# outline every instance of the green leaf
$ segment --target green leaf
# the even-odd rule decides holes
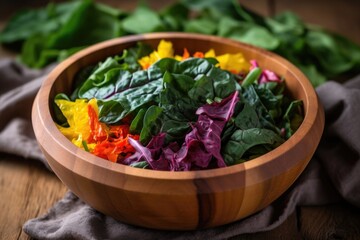
[[[225,145],[223,151],[222,151],[225,156],[225,161],[227,165],[232,165],[240,161],[240,162],[246,159],[246,152],[250,149],[255,146],[262,145],[268,145],[273,149],[285,141],[278,135],[278,134],[272,131],[267,129],[251,128],[252,129],[240,130],[236,130],[232,135],[229,140]]]
[[[140,134],[141,130],[143,127],[143,120],[146,112],[143,108],[139,110],[137,114],[132,121],[129,129],[131,134]]]
[[[120,65],[116,60],[116,59],[112,57],[108,57],[104,62],[100,62],[85,82],[80,86],[78,93],[78,98],[85,98],[90,99],[95,97],[101,99],[105,98],[105,95],[109,95],[115,91],[114,79],[120,78],[122,82],[126,81],[130,76],[127,71],[121,70]]]
[[[188,7],[187,7],[183,4],[179,2],[177,2],[167,7],[160,12],[160,16],[166,26],[167,31],[182,31],[184,25],[188,19],[189,11]]]
[[[282,94],[278,95],[274,95],[272,91],[268,88],[258,87],[264,84],[262,84],[258,86],[254,86],[257,93],[260,98],[261,101],[265,107],[268,111],[272,110],[276,110],[280,108],[282,103],[283,96]]]
[[[31,67],[35,68],[39,68],[43,66],[44,66],[45,62],[48,61],[54,61],[57,57],[57,55],[58,51],[54,51],[52,55],[51,52],[43,53],[42,54],[44,47],[45,49],[46,38],[42,36],[31,36],[33,37],[29,37],[27,41],[23,44],[22,51],[20,57],[20,61],[25,64]]]
[[[289,105],[283,117],[286,139],[290,138],[293,134],[298,128],[301,124],[303,120],[303,116],[301,106],[302,108],[303,102],[300,100],[293,100]]]
[[[188,97],[188,92],[190,87],[194,85],[195,81],[187,75],[173,74],[166,72],[164,75],[164,88],[160,95],[160,105],[164,110],[164,115],[166,115],[168,120],[173,120],[177,122],[187,122],[195,120],[195,112],[200,103],[199,103]]]
[[[264,17],[252,11],[239,3],[240,2],[236,0],[232,0],[233,6],[233,7],[236,11],[237,15],[236,17],[237,19],[245,21],[245,22],[254,23],[260,26],[264,26],[265,25],[264,21]]]
[[[211,19],[209,18],[198,18],[200,19],[195,19],[186,21],[185,24],[184,31],[187,32],[199,33],[211,35],[212,34],[214,34],[217,29],[217,23]]]
[[[126,13],[122,10],[118,8],[114,8],[108,5],[107,5],[100,3],[96,3],[96,6],[97,10],[115,18],[122,18],[127,16],[127,13]]]
[[[321,31],[313,31],[308,32],[306,36],[306,42],[322,68],[328,75],[332,76],[340,74],[349,70],[353,67],[353,63],[349,57],[340,50],[336,41],[331,35]]]
[[[122,35],[119,21],[111,14],[107,11],[103,11],[103,8],[100,8],[91,1],[89,0],[84,0],[82,3],[73,13],[60,29],[48,36],[47,48],[52,49],[64,49],[89,45],[96,43]]]
[[[102,107],[99,106],[99,117],[100,121],[111,124],[118,122],[128,114],[134,111],[138,108],[143,106],[148,103],[155,101],[158,95],[162,89],[162,79],[148,79],[149,82],[143,85],[128,89],[120,92],[113,95],[109,98],[101,101]]]
[[[51,33],[59,29],[79,7],[79,6],[83,4],[81,1],[73,1],[73,2],[57,4],[50,3],[46,8],[36,9],[31,9],[18,12],[15,16],[11,18],[6,26],[0,34],[0,42],[5,43],[10,43],[18,41],[23,41],[35,35],[42,35],[46,34]]]
[[[215,9],[221,13],[222,15],[226,15],[232,13],[230,12],[235,13],[233,9],[232,0],[209,0],[205,1],[201,0],[181,0],[181,4],[182,3],[190,9],[194,11],[197,11],[201,12],[208,9]]]
[[[118,101],[110,99],[111,100],[98,100],[97,102],[99,110],[99,120],[104,123],[111,124],[119,122],[122,118],[124,118],[129,111],[129,109],[125,107]]]
[[[75,53],[83,49],[84,49],[83,45],[82,47],[76,47],[60,50],[58,51],[57,56],[57,62],[60,62],[66,59]],[[50,62],[48,60],[46,64]]]
[[[153,136],[158,134],[160,130],[161,120],[158,119],[161,115],[163,111],[163,109],[157,106],[153,105],[147,109],[147,110],[144,116],[143,121],[143,126],[141,130],[140,137],[140,142],[144,145],[145,145],[149,142],[152,137]]]
[[[54,121],[61,126],[65,127],[69,127],[69,125],[66,118],[63,114],[59,107],[58,106],[55,102],[55,100],[62,99],[70,101],[70,100],[66,94],[62,93],[56,95],[52,104],[53,105],[54,115]]]
[[[255,88],[254,85],[251,85],[246,88],[242,94],[243,98],[244,96],[244,101],[246,101],[250,106],[254,108],[256,112],[262,127],[265,128],[270,129],[276,132],[279,132],[279,130],[276,126],[274,120],[264,105]]]
[[[90,65],[82,69],[74,76],[73,87],[72,89],[74,89],[70,96],[71,101],[75,101],[78,97],[78,93],[79,89],[90,76],[94,71],[95,68],[96,70],[96,67]]]
[[[270,50],[274,50],[278,47],[280,43],[276,36],[270,32],[264,27],[257,25],[253,23],[245,22],[241,22],[228,17],[224,17],[220,22],[218,28],[218,34],[223,37],[227,37],[263,48]]]
[[[166,143],[183,140],[183,138],[191,129],[191,127],[188,121],[184,120],[185,121],[179,121],[171,119],[172,116],[167,111],[167,115],[164,115],[163,120],[163,124],[161,128],[160,132],[165,132],[166,134]]]
[[[52,15],[54,19],[45,19],[50,22],[43,25],[57,22],[54,29],[50,28],[46,30],[39,32],[35,30],[29,33],[28,37],[23,46],[21,57],[22,62],[33,68],[41,68],[54,61],[60,60],[89,45],[105,40],[119,36],[122,34],[119,22],[117,19],[118,14],[107,10],[105,8],[95,4],[89,0],[75,2],[78,4],[68,5],[60,5],[53,10],[54,14]],[[35,24],[40,24],[42,29],[42,21]],[[64,8],[68,11],[63,13]],[[59,7],[62,11],[58,10]]]
[[[188,94],[190,98],[198,102],[205,102],[209,99],[212,100],[215,98],[214,79],[208,77],[204,75],[199,79],[197,80],[193,86],[189,91]]]
[[[298,16],[291,12],[286,11],[288,12],[283,12],[273,18],[267,18],[265,21],[267,25],[273,33],[280,34],[290,33],[291,34],[296,36],[300,36],[304,34],[305,30],[305,26],[304,24]]]
[[[261,128],[262,126],[262,124],[260,122],[259,115],[258,117],[256,109],[248,103],[246,101],[242,110],[235,118],[235,125],[240,129],[244,130],[252,128]]]
[[[149,165],[147,161],[142,161],[138,162],[135,162],[130,164],[131,167],[139,168],[143,168],[144,169],[148,167]]]
[[[144,33],[161,31],[165,29],[164,25],[160,18],[158,14],[150,9],[144,6],[139,6],[133,13],[122,21],[122,26],[125,31],[129,33],[140,34]]]

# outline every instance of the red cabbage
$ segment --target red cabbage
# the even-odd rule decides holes
[[[217,161],[217,167],[225,167],[226,165],[220,152],[221,146],[221,133],[226,123],[233,114],[235,106],[238,101],[238,92],[236,91],[228,97],[224,99],[219,103],[215,102],[200,107],[196,112],[199,117],[192,131],[186,135],[185,140],[179,152],[175,154],[175,163],[189,162],[200,168],[207,168],[213,156]]]
[[[266,70],[263,70],[259,78],[258,83],[260,84],[270,82],[281,82],[282,80],[273,72],[269,70],[265,69]],[[251,60],[250,63],[251,65],[250,70],[254,68],[259,67],[259,66],[256,60]]]
[[[142,146],[140,142],[129,137],[128,140],[131,145],[135,148],[136,152],[131,156],[124,160],[124,164],[130,165],[138,162],[145,161],[149,164],[152,169],[159,170],[169,170],[169,164],[162,153],[162,148],[164,144],[165,136],[164,132],[158,135],[153,137],[150,141],[146,147]]]
[[[199,108],[195,113],[199,116],[197,121],[192,127],[192,131],[185,136],[185,140],[180,149],[176,142],[172,143],[164,147],[165,134],[163,133],[153,137],[146,147],[142,146],[138,141],[129,138],[129,143],[135,148],[136,153],[125,160],[125,164],[131,164],[135,162],[147,161],[150,167],[155,170],[187,171],[193,169],[204,169],[208,168],[213,158],[216,159],[216,163],[218,167],[225,167],[226,165],[220,152],[221,146],[221,134],[224,127],[233,114],[235,106],[239,99],[237,90],[235,92],[220,102],[214,102],[211,104],[207,104]]]

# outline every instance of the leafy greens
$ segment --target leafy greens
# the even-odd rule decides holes
[[[121,56],[110,57],[95,66],[86,68],[78,74],[75,80],[75,89],[70,98],[62,93],[57,95],[55,99],[74,100],[78,99],[97,100],[100,121],[106,125],[129,124],[129,132],[139,136],[136,140],[129,137],[129,142],[136,152],[121,163],[136,167],[178,171],[228,166],[248,160],[263,154],[279,146],[295,132],[302,122],[302,100],[291,101],[284,95],[285,83],[275,73],[260,68],[255,60],[251,61],[252,70],[243,77],[221,69],[214,58],[190,58],[180,61],[170,58],[162,58],[145,70],[135,61],[151,51],[147,46],[139,43],[135,46],[124,50]],[[66,127],[67,123],[60,111],[54,106],[55,119],[59,125]]]
[[[222,36],[247,43],[273,51],[288,59],[302,70],[309,78],[314,86],[324,83],[326,79],[339,77],[360,71],[360,46],[342,37],[320,28],[305,24],[298,16],[290,12],[285,12],[273,17],[263,17],[241,5],[238,1],[230,0],[213,0],[209,1],[201,0],[192,1],[188,0],[181,0],[159,11],[154,11],[143,3],[131,12],[128,12],[88,0],[80,0],[67,3],[51,3],[45,8],[34,10],[22,11],[13,16],[0,34],[0,42],[9,46],[17,46],[21,51],[20,59],[25,64],[33,68],[41,68],[55,61],[61,61],[75,52],[89,45],[105,40],[131,34],[165,31],[177,31],[192,32]]]

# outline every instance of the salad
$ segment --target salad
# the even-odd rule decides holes
[[[185,47],[182,54],[177,55],[171,42],[161,40],[156,50],[140,42],[134,47],[123,50],[122,54],[108,58],[94,66],[86,67],[75,76],[73,92],[69,95],[60,92],[54,99],[54,119],[59,130],[75,145],[106,160],[135,167],[157,170],[184,171],[218,168],[229,166],[247,161],[262,155],[277,147],[293,135],[303,121],[302,101],[289,99],[284,93],[286,80],[267,69],[262,69],[254,59],[249,61],[240,53],[233,54],[229,53],[218,55],[212,48],[205,52],[189,52]]]

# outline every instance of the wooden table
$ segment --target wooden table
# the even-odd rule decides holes
[[[30,159],[24,159],[16,156],[0,153],[0,239],[30,239],[22,230],[22,226],[26,220],[43,215],[52,205],[62,198],[67,189],[54,174],[50,173],[41,163]],[[246,234],[232,239],[360,239],[360,210],[345,203],[317,207],[300,207],[280,226],[270,231],[256,234]],[[286,0],[270,0],[266,1],[256,0],[241,0],[243,4],[264,15],[272,15],[287,10],[294,11],[307,22],[322,25],[328,29],[341,34],[360,44],[360,1],[356,0],[337,1],[333,0],[321,0],[317,1],[311,0],[296,1]],[[12,13],[25,3],[34,6],[43,6],[48,0],[31,1],[3,0],[0,4],[0,28]],[[102,2],[125,9],[133,9],[135,4],[131,2],[110,0],[103,0]],[[157,0],[150,3],[151,7],[158,8],[175,1]],[[0,47],[0,57],[12,57],[15,55]]]

